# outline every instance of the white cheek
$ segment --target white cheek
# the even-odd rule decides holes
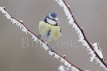
[[[47,22],[51,24],[51,25],[55,25],[56,23],[57,22],[52,20],[48,18],[47,17]]]

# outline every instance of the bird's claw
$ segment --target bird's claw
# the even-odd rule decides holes
[[[53,47],[52,44],[49,48],[49,51],[51,51]]]
[[[36,36],[40,38],[41,36],[42,35],[38,35]]]

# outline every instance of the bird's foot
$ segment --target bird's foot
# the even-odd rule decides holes
[[[41,36],[42,35],[38,35],[36,36],[40,38]]]
[[[49,48],[49,51],[51,51],[53,47],[52,44]]]

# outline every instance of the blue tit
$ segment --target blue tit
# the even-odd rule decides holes
[[[57,40],[60,36],[61,34],[61,29],[59,25],[58,18],[57,14],[55,13],[51,13],[47,15],[44,19],[44,20],[39,22],[39,31],[40,35],[48,41],[51,41],[52,42],[51,49],[53,46],[53,41]]]

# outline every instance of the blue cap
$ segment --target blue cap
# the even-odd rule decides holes
[[[50,16],[54,18],[57,18],[58,17],[56,13],[50,13]]]

